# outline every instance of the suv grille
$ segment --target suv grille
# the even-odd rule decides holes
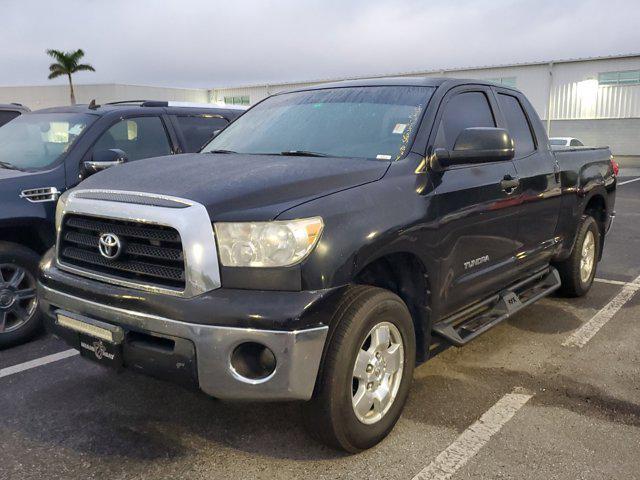
[[[68,215],[63,219],[59,242],[59,260],[65,264],[81,268],[95,273],[108,275],[130,281],[138,281],[173,288],[185,289],[185,272],[183,252],[180,236],[177,230],[169,227],[145,224],[130,221],[74,215]],[[116,235],[120,243],[120,254],[114,259],[107,258],[100,251],[100,237],[103,233]]]

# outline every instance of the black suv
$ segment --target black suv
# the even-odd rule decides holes
[[[201,106],[174,106],[168,102],[148,101],[130,101],[100,106],[95,104],[45,109],[22,115],[0,128],[0,273],[0,348],[25,339],[35,332],[40,324],[35,293],[35,279],[40,255],[54,243],[54,223],[55,205],[59,195],[93,173],[124,162],[165,155],[198,151],[213,135],[242,113],[244,109]],[[13,112],[22,107],[12,105]]]
[[[0,104],[0,127],[4,125],[15,118],[21,115],[30,111],[28,108],[18,103],[12,103],[10,104]]]

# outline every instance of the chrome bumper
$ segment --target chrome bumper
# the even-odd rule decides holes
[[[100,304],[49,288],[40,284],[38,289],[42,309],[49,315],[57,308],[127,328],[187,339],[195,345],[199,386],[205,393],[221,399],[268,400],[308,400],[312,396],[328,330],[326,326],[296,331],[278,331],[225,327],[185,323],[162,317]],[[243,342],[256,342],[267,346],[276,356],[276,370],[268,377],[261,380],[251,380],[240,376],[230,367],[230,357],[235,348]]]

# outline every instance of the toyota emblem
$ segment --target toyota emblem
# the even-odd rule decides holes
[[[114,234],[110,233],[103,233],[99,238],[99,250],[101,255],[106,258],[110,260],[114,260],[118,258],[122,252],[122,244],[118,236]]]

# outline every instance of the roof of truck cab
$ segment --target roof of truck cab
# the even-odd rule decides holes
[[[289,92],[316,90],[346,87],[362,87],[385,86],[414,86],[439,87],[445,84],[451,86],[469,84],[477,84],[518,90],[516,89],[485,80],[477,79],[470,79],[443,77],[417,77],[391,77],[350,80],[318,84],[314,85],[287,90]]]

